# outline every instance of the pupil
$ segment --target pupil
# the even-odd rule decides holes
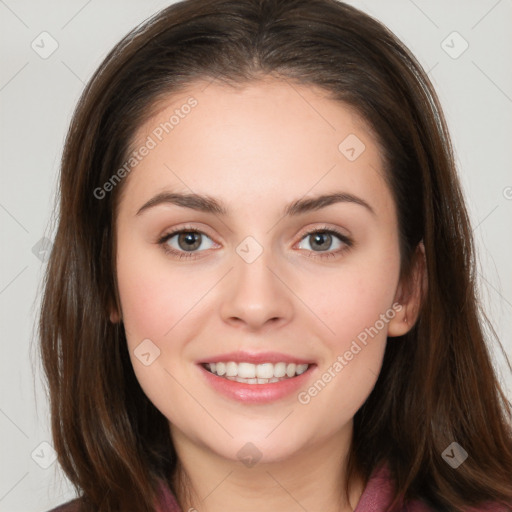
[[[332,238],[330,234],[326,233],[318,233],[314,235],[314,242],[312,245],[313,249],[314,244],[318,244],[319,248],[319,250],[326,250],[330,247]]]

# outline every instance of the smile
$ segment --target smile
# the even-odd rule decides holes
[[[197,365],[207,386],[216,393],[229,399],[247,404],[264,404],[292,398],[302,389],[306,388],[311,379],[313,379],[317,368],[317,364],[274,362],[261,362],[257,363],[226,361],[219,360],[214,363],[202,363]]]

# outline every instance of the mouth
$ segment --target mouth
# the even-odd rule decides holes
[[[308,370],[312,364],[305,363],[301,364],[282,362],[273,363],[267,362],[256,364],[248,362],[219,361],[210,363],[202,363],[203,368],[214,375],[232,381],[251,385],[275,383],[295,378]]]
[[[317,364],[311,361],[271,352],[261,353],[234,352],[213,357],[206,361],[198,362],[198,366],[206,384],[213,390],[228,399],[247,404],[266,404],[282,400],[289,399],[314,378]]]

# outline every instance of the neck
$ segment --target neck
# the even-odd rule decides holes
[[[346,512],[353,511],[363,491],[362,479],[355,475],[351,477],[348,488],[348,496],[345,490],[345,482],[347,478],[346,465],[352,432],[351,423],[344,431],[326,441],[309,444],[284,460],[257,463],[250,468],[238,461],[229,460],[193,443],[180,432],[173,429],[173,440],[180,463],[172,479],[172,486],[183,511],[218,512],[236,512],[254,510],[280,510],[280,512],[296,511],[300,508],[307,510],[321,510],[325,512]]]

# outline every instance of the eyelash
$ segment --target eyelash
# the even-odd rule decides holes
[[[313,251],[306,251],[309,253],[315,253],[315,255],[307,254],[307,257],[324,259],[333,258],[349,250],[353,245],[353,241],[347,236],[332,228],[322,227],[312,229],[303,234],[300,240],[302,240],[313,234],[320,233],[334,235],[346,246],[333,252]],[[178,251],[170,247],[167,243],[174,235],[184,233],[195,233],[208,236],[207,234],[193,227],[184,227],[167,233],[160,238],[157,242],[161,246],[165,253],[181,259],[197,258],[196,253],[192,251],[188,252],[184,251]]]

